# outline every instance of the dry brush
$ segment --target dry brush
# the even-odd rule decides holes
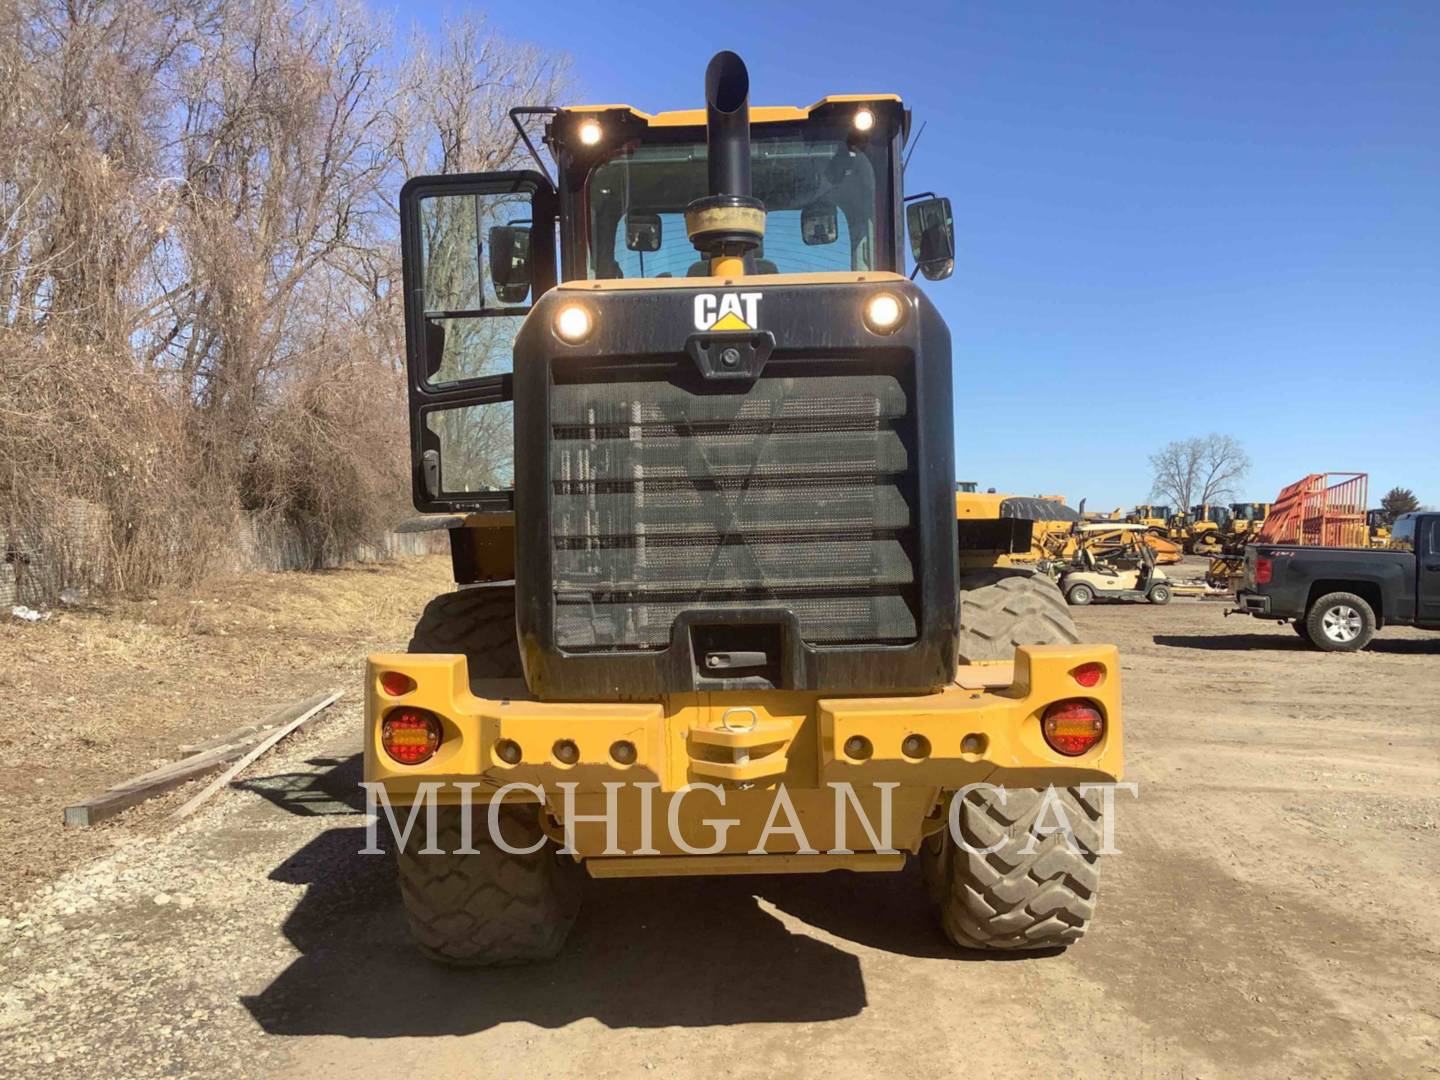
[[[309,565],[331,564],[386,532],[409,507],[395,194],[407,174],[520,166],[524,150],[504,117],[509,105],[554,101],[567,80],[564,60],[503,39],[478,19],[454,20],[437,40],[420,35],[397,47],[391,27],[360,6],[292,0],[0,0],[0,554],[23,600],[47,604],[64,588],[135,591],[196,579],[235,557],[235,536],[247,523],[296,535]]]

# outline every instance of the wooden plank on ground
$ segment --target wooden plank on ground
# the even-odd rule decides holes
[[[229,744],[194,754],[186,758],[132,778],[98,795],[64,809],[64,824],[69,827],[90,827],[129,808],[242,758],[259,742],[264,741],[264,734],[252,738],[250,742],[236,745]],[[297,704],[302,707],[288,706],[283,713],[305,716],[306,723],[319,713],[315,706],[331,696],[327,691]],[[305,706],[313,710],[306,714]]]
[[[336,691],[282,728],[269,735],[242,757],[221,776],[214,780],[175,812],[174,817],[181,818],[188,816],[200,807],[216,792],[228,784],[249,765],[284,738],[300,728],[340,698],[342,691]]]

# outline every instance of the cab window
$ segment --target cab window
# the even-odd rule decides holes
[[[1412,516],[1403,516],[1396,519],[1392,527],[1389,545],[1392,549],[1415,551],[1415,540],[1416,518]]]
[[[876,237],[877,182],[870,158],[850,148],[845,135],[821,125],[775,134],[752,130],[752,191],[768,208],[763,248],[749,259],[749,272],[759,274],[877,270]],[[707,264],[689,241],[684,224],[684,207],[707,193],[706,145],[702,140],[637,145],[593,169],[586,183],[588,274],[590,279],[700,276],[708,273]]]

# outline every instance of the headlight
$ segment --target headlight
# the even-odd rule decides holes
[[[872,332],[879,334],[893,333],[900,326],[904,319],[905,308],[900,298],[893,293],[881,292],[870,297],[865,306],[864,319],[867,326]]]
[[[579,124],[578,132],[581,143],[585,146],[590,147],[596,146],[601,140],[603,132],[600,123],[594,119],[586,119]]]
[[[553,327],[555,335],[565,343],[574,345],[583,342],[592,333],[594,322],[593,317],[588,308],[581,304],[571,303],[562,307],[555,316]]]
[[[853,124],[855,131],[863,133],[868,132],[873,129],[875,122],[875,114],[870,108],[861,108],[854,115],[853,120]]]

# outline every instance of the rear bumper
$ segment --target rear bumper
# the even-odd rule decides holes
[[[670,803],[689,785],[710,784],[724,792],[720,811],[712,794],[687,796],[683,829],[713,817],[736,818],[722,851],[748,852],[767,822],[778,787],[788,793],[812,843],[822,849],[835,832],[836,785],[852,789],[868,813],[887,798],[893,805],[895,848],[916,850],[942,793],[980,782],[1017,788],[1118,782],[1123,766],[1119,660],[1114,646],[1035,646],[1018,648],[1014,663],[961,668],[960,681],[934,694],[878,697],[828,697],[813,692],[777,691],[678,694],[650,703],[556,703],[531,700],[522,681],[469,682],[463,656],[380,653],[367,661],[364,779],[382,785],[392,804],[413,803],[423,784],[440,784],[434,795],[442,805],[462,802],[461,784],[472,784],[468,798],[484,803],[509,783],[535,786],[507,791],[506,802],[543,802],[558,821],[568,799],[572,816],[606,812],[608,799],[615,800],[623,836],[639,835],[641,821],[650,819],[657,854],[681,854],[664,827]],[[432,760],[412,767],[393,762],[380,746],[380,724],[389,710],[403,706],[426,708],[441,718],[443,742]],[[1047,746],[1041,730],[1041,713],[1056,700],[1083,698],[1097,706],[1107,724],[1101,742],[1081,757],[1065,757]],[[603,826],[577,827],[575,847],[583,858],[607,849]],[[399,698],[386,696],[378,680],[384,671],[403,671],[417,685]],[[1100,684],[1086,689],[1070,673],[1090,661],[1104,668]],[[865,834],[852,824],[850,845],[860,850]],[[513,763],[502,761],[497,746],[510,751]]]
[[[1263,617],[1269,617],[1271,613],[1271,600],[1269,596],[1239,589],[1236,594],[1236,607],[1230,610],[1235,613],[1248,614]]]

